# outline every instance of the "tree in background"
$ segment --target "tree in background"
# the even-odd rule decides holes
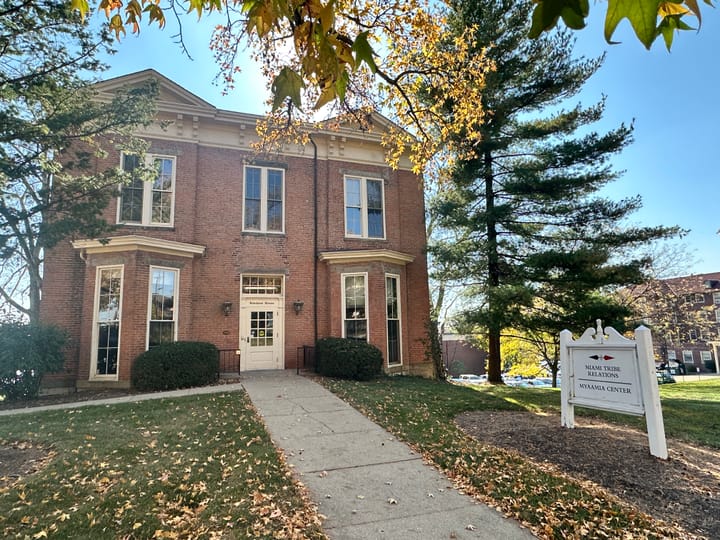
[[[626,255],[633,247],[677,233],[673,227],[622,227],[622,221],[641,206],[639,197],[613,202],[598,195],[599,190],[617,178],[608,161],[631,141],[632,128],[624,125],[602,135],[590,129],[603,116],[603,102],[587,107],[561,108],[600,66],[603,59],[589,60],[572,58],[572,39],[565,31],[531,40],[527,36],[530,4],[506,0],[485,0],[477,2],[455,2],[450,20],[458,33],[474,28],[474,48],[492,60],[499,69],[486,75],[481,106],[486,113],[485,123],[465,128],[480,135],[469,142],[474,147],[453,165],[448,183],[432,210],[440,216],[439,225],[454,232],[454,243],[434,243],[432,253],[454,269],[454,278],[469,286],[477,305],[465,313],[467,321],[488,331],[488,381],[501,383],[501,338],[506,328],[537,329],[563,316],[580,323],[596,290],[642,281],[647,259],[627,257],[622,263],[614,263],[618,254]],[[534,308],[536,299],[553,308],[540,313]],[[445,113],[453,116],[452,105]]]
[[[63,239],[80,235],[97,239],[112,227],[102,219],[101,213],[126,176],[118,168],[97,171],[95,158],[102,155],[99,142],[115,144],[132,152],[142,152],[143,144],[130,136],[132,129],[151,120],[155,90],[153,84],[120,92],[110,101],[99,101],[90,82],[81,75],[105,69],[96,59],[97,52],[109,49],[111,38],[107,32],[94,33],[61,1],[49,1],[21,7],[7,2],[0,7],[0,128],[0,297],[5,305],[4,317],[17,318],[18,314],[34,323],[39,321],[44,250],[53,246]]]

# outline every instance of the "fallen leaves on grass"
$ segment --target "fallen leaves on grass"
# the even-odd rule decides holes
[[[693,537],[678,527],[655,520],[588,482],[580,482],[558,471],[544,469],[517,453],[481,444],[461,431],[453,422],[454,415],[463,408],[466,394],[459,394],[458,403],[453,403],[450,394],[454,388],[438,383],[390,379],[366,383],[321,379],[323,384],[410,446],[451,478],[458,489],[518,520],[529,528],[540,538],[649,538],[686,539]]]
[[[0,427],[0,441],[9,441],[19,433],[31,441],[56,443],[58,453],[46,468],[0,490],[0,524],[7,538],[80,537],[103,537],[111,530],[116,537],[136,538],[207,539],[259,536],[282,539],[325,538],[320,527],[320,518],[301,485],[295,481],[244,393],[233,393],[121,405],[90,407],[76,410],[40,413],[14,422],[12,418]]]

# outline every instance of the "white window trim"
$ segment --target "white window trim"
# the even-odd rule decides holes
[[[710,351],[700,351],[700,360],[703,364],[707,361],[711,361],[712,359],[712,355]]]
[[[682,359],[683,363],[687,364],[688,363],[694,364],[695,360],[694,355],[692,350],[683,350],[682,353]],[[690,359],[688,362],[686,355],[690,355]]]
[[[242,194],[242,228],[243,232],[267,234],[285,234],[286,204],[286,178],[285,169],[277,167],[271,167],[248,164],[243,167]],[[246,222],[245,218],[246,210],[246,173],[248,168],[260,169],[261,172],[260,181],[261,192],[260,197],[260,228],[256,229],[246,228]],[[267,223],[268,183],[268,170],[279,171],[282,175],[282,217],[281,230],[267,230]]]
[[[341,274],[341,317],[342,337],[346,338],[345,325],[346,300],[345,293],[345,281],[346,277],[359,276],[363,276],[365,285],[364,290],[365,302],[366,342],[370,344],[370,312],[368,288],[368,272],[354,272],[352,273],[345,273]]]
[[[117,204],[116,223],[125,226],[169,228],[174,227],[174,213],[176,197],[176,181],[177,161],[176,156],[160,154],[145,154],[145,160],[146,166],[151,166],[155,159],[169,159],[173,162],[172,173],[172,198],[169,223],[160,223],[152,222],[152,182],[148,181],[144,182],[143,189],[143,196],[142,215],[141,222],[130,222],[121,220],[122,204],[122,189],[126,186],[121,185],[117,199]],[[120,168],[123,168],[125,154],[121,154],[121,159]]]
[[[94,297],[93,308],[93,323],[91,345],[91,356],[89,380],[96,380],[117,381],[120,373],[120,361],[122,326],[122,314],[124,283],[124,265],[109,265],[96,267],[96,273]],[[114,269],[120,269],[120,304],[118,310],[118,350],[117,369],[115,375],[101,375],[97,374],[97,360],[99,333],[99,320],[98,316],[99,306],[100,277],[103,270],[111,270]]]
[[[240,275],[240,297],[251,297],[274,298],[284,298],[285,294],[285,276],[281,274],[248,273]],[[244,279],[253,277],[274,278],[280,278],[280,292],[278,293],[245,292]]]
[[[386,272],[385,277],[386,313],[385,311],[386,321],[386,334],[387,332],[387,279],[392,278],[396,280],[397,304],[398,337],[399,343],[398,342],[399,362],[390,364],[389,359],[389,335],[386,335],[387,348],[388,354],[388,361],[387,363],[388,367],[395,367],[403,365],[403,344],[402,335],[403,337],[402,328],[403,327],[402,320],[402,312],[400,290],[400,275]]]
[[[720,304],[720,292],[714,292],[713,294],[712,292],[713,304],[717,305]]]
[[[145,340],[145,350],[149,350],[149,340],[152,306],[152,276],[154,270],[169,271],[175,273],[173,296],[174,301],[173,306],[173,320],[174,326],[173,341],[177,341],[178,327],[179,297],[178,299],[180,273],[178,269],[169,267],[159,266],[150,266],[149,271],[149,277],[147,303],[146,339]]]
[[[344,201],[343,210],[345,233],[345,238],[358,238],[374,240],[382,240],[386,239],[386,204],[384,194],[384,180],[380,178],[348,174],[343,177],[343,185]],[[367,195],[367,181],[375,181],[380,183],[381,189],[383,237],[372,237],[368,236],[368,218]],[[348,232],[347,215],[348,202],[347,197],[347,179],[355,179],[360,180],[361,216],[361,234],[352,234]]]

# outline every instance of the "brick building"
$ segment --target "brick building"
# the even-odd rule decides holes
[[[288,144],[281,153],[259,157],[249,146],[256,138],[256,116],[218,109],[154,71],[148,70],[102,82],[98,88],[105,93],[154,76],[160,85],[157,121],[139,134],[151,144],[146,158],[159,172],[154,182],[136,181],[119,189],[118,198],[106,208],[106,219],[119,225],[108,241],[80,239],[63,243],[47,253],[41,310],[43,320],[67,327],[72,337],[65,374],[54,379],[55,385],[96,386],[128,386],[132,361],[150,346],[177,340],[209,341],[231,356],[222,357],[221,371],[295,368],[318,337],[337,336],[366,340],[382,350],[386,371],[432,375],[432,366],[425,354],[429,307],[425,247],[424,207],[421,179],[410,171],[409,162],[395,171],[385,165],[380,133],[389,123],[378,115],[370,132],[348,127],[313,131],[308,146]],[[120,166],[131,172],[138,159],[110,148],[97,168]]]
[[[649,326],[653,333],[653,344],[658,365],[669,366],[675,372],[683,373],[710,372],[719,372],[718,362],[720,350],[720,272],[699,274],[652,281],[628,289],[625,294],[638,298],[634,303],[642,318],[641,322]]]

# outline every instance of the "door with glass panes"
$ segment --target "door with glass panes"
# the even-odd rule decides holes
[[[261,298],[259,299],[244,299],[241,309],[240,319],[241,329],[240,327],[241,370],[283,369],[283,352],[281,331],[283,327],[282,312],[282,300],[275,298]]]

